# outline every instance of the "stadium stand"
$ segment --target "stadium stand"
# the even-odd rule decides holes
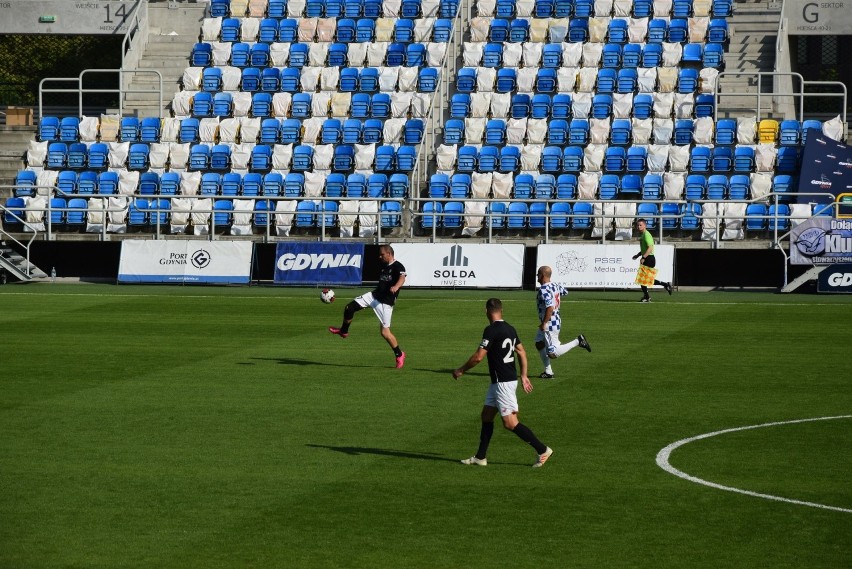
[[[236,0],[212,0],[171,105],[172,115],[163,119],[119,117],[115,136],[110,139],[98,118],[43,116],[8,207],[34,213],[47,199],[46,222],[70,231],[101,231],[102,203],[118,205],[110,229],[203,234],[208,230],[289,235],[291,230],[365,237],[381,228],[400,231],[410,222],[411,234],[475,235],[482,232],[542,237],[552,229],[571,237],[618,234],[615,210],[649,218],[649,227],[698,237],[706,207],[727,210],[732,227],[744,221],[745,233],[789,227],[790,200],[808,128],[816,128],[837,140],[846,130],[840,119],[817,122],[756,117],[715,118],[714,95],[731,33],[732,2],[623,0],[472,0],[470,18],[455,0],[311,0],[254,4]]]

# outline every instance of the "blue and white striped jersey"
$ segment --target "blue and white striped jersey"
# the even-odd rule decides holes
[[[561,295],[567,294],[568,290],[561,285],[554,282],[548,282],[538,288],[536,299],[539,318],[540,322],[544,318],[545,312],[547,307],[552,306],[553,310],[550,320],[547,325],[547,331],[559,331],[561,328],[561,318],[560,313]]]

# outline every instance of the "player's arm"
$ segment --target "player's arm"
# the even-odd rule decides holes
[[[547,324],[550,320],[554,311],[554,305],[550,305],[545,308],[543,318],[539,327],[540,330],[545,331]]]
[[[525,349],[521,343],[517,343],[515,347],[517,358],[519,362],[521,380],[525,391],[528,393],[532,391],[533,387],[527,375],[528,369],[528,364]]]
[[[404,285],[406,278],[404,271],[399,277],[395,284],[391,286],[390,291],[395,294],[397,293],[400,288]]]
[[[462,376],[465,372],[479,364],[484,358],[487,353],[486,348],[479,347],[463,365],[453,371],[453,376],[455,380]]]

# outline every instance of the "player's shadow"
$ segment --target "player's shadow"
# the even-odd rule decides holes
[[[318,361],[294,358],[276,357],[255,357],[249,359],[259,361],[268,361],[275,362],[281,365],[306,366],[313,365],[321,366],[342,367],[348,368],[357,367],[361,367],[366,368],[375,366],[361,365],[354,365],[350,363],[338,363],[326,361]],[[250,362],[244,362],[240,365],[254,365]]]
[[[307,447],[326,449],[346,454],[352,456],[356,456],[364,454],[369,454],[383,456],[390,456],[399,458],[429,460],[451,462],[459,462],[455,459],[449,458],[433,453],[417,453],[397,450],[363,447],[347,447],[312,444],[306,444]]]

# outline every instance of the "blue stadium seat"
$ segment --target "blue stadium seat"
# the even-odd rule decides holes
[[[648,23],[647,38],[648,43],[660,44],[668,40],[668,25],[666,20],[659,18],[654,18]]]
[[[508,209],[508,205],[503,202],[489,202],[486,208],[486,212],[487,218],[486,223],[493,229],[500,229],[506,227],[506,216]]]
[[[208,169],[210,165],[211,149],[207,144],[197,144],[190,147],[188,170],[204,171]]]
[[[755,155],[754,148],[742,146],[736,146],[734,154],[734,171],[738,173],[749,173],[754,170],[755,160]]]
[[[667,38],[670,43],[687,43],[689,38],[688,23],[687,18],[674,18],[669,21]]]
[[[456,228],[461,227],[463,219],[462,215],[464,212],[464,204],[461,202],[448,202],[444,205],[443,212],[444,210],[443,226],[447,228]]]
[[[160,136],[160,128],[161,126],[160,119],[156,117],[147,117],[142,119],[140,126],[140,137],[139,135],[140,142],[159,142]]]
[[[592,203],[582,202],[576,202],[573,210],[574,216],[572,220],[572,227],[575,229],[587,229],[593,227],[594,220],[592,216],[594,213],[594,209]]]
[[[612,200],[616,198],[620,188],[620,177],[615,174],[603,174],[600,179],[599,186],[599,191],[598,198],[604,200]]]
[[[711,166],[711,150],[706,147],[696,147],[691,150],[689,162],[690,164],[690,171],[698,173],[709,173]]]
[[[59,131],[60,121],[58,117],[50,116],[40,118],[38,130],[38,139],[41,141],[46,141],[50,142],[59,140]]]
[[[729,194],[729,199],[734,200],[747,200],[750,192],[750,179],[748,175],[740,174],[731,176],[729,182],[729,186],[728,190]],[[775,191],[774,182],[773,184],[773,191]]]
[[[642,194],[641,196],[643,200],[658,200],[662,198],[663,192],[663,178],[661,174],[653,173],[647,173],[642,180]]]
[[[334,172],[334,173],[329,174],[325,181],[325,195],[328,197],[343,197],[346,193],[346,176],[341,173]]]
[[[685,196],[687,200],[701,200],[705,199],[707,186],[707,180],[706,176],[699,174],[692,174],[687,176],[685,187]]]
[[[727,176],[718,174],[714,174],[709,177],[707,185],[706,195],[708,200],[725,200],[728,196],[728,184],[729,184]]]
[[[261,87],[261,81],[262,77],[260,68],[248,67],[241,70],[240,90],[253,93],[259,91]]]
[[[513,182],[513,188],[512,197],[515,199],[531,199],[533,195],[535,187],[535,178],[530,174],[520,174],[516,176]]]
[[[223,117],[230,117],[233,113],[233,95],[229,92],[220,92],[213,95],[213,112],[214,116]]]
[[[233,197],[239,196],[242,190],[242,178],[241,174],[233,172],[227,172],[222,175],[221,184],[221,195]],[[161,189],[162,187],[162,181],[161,183]]]
[[[248,172],[243,176],[242,185],[242,196],[258,196],[262,194],[263,180],[263,176],[257,172]]]
[[[514,172],[520,169],[520,149],[513,146],[505,146],[500,149],[499,167],[498,168],[501,173],[507,173]]]
[[[718,146],[712,149],[712,170],[715,172],[719,172],[726,173],[731,171],[733,167],[733,159],[734,159],[732,147],[728,146]]]
[[[285,176],[281,173],[272,171],[265,174],[262,178],[260,188],[260,192],[262,196],[277,197],[281,196],[290,197],[298,197],[301,193],[301,186],[305,183],[302,174],[296,173],[288,173],[288,176],[292,176],[297,178],[301,178],[301,184],[296,194],[289,194],[286,190]],[[222,192],[224,195],[224,186]],[[224,185],[224,176],[223,183]]]
[[[758,232],[766,230],[767,226],[767,218],[768,210],[766,205],[758,203],[747,204],[745,222],[746,230]]]
[[[280,20],[278,34],[278,41],[284,43],[292,43],[298,41],[298,25],[295,19],[286,18]]]
[[[561,174],[557,177],[556,184],[556,198],[562,200],[570,200],[575,198],[577,193],[577,176],[573,174]]]
[[[79,127],[80,119],[77,117],[64,117],[60,120],[59,135],[60,141],[67,142],[75,142],[79,141]]]
[[[551,229],[566,229],[570,227],[570,216],[572,213],[571,204],[567,202],[556,202],[551,206],[550,217],[550,225]]]

